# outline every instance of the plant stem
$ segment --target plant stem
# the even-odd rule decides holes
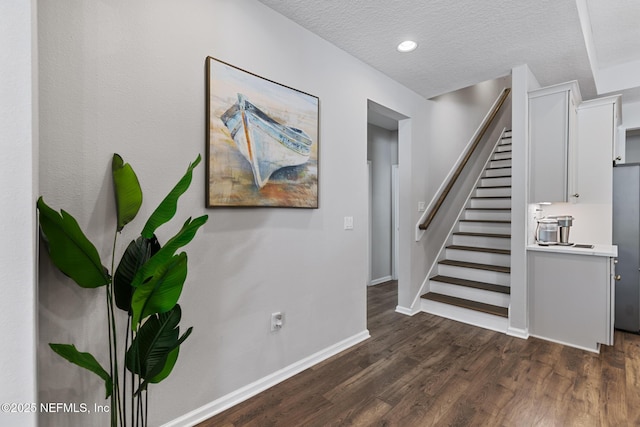
[[[112,407],[112,411],[116,412],[123,426],[126,422],[123,417],[123,412],[120,395],[118,367],[117,334],[117,330],[114,312],[114,289],[115,285],[113,281],[115,277],[115,256],[118,233],[117,229],[114,234],[111,269],[112,275],[112,280],[110,285],[107,285],[108,305],[108,322],[111,326],[110,337],[110,353],[112,350],[113,370],[112,378],[113,384],[113,395],[115,395],[115,408]],[[116,415],[112,415],[114,418]]]
[[[112,343],[113,339],[112,334],[112,330],[110,322],[110,318],[109,311],[110,313],[109,295],[110,291],[109,288],[110,284],[107,284],[106,289],[107,314],[108,326],[109,350],[109,360],[110,374],[112,381],[112,385],[110,401],[111,410],[110,411],[110,415],[111,427],[117,427],[117,414],[115,410],[116,401],[115,392],[115,382],[113,382],[114,373],[113,354]]]
[[[126,414],[127,400],[127,373],[126,360],[123,363],[123,381],[122,400],[121,402],[123,414],[122,417],[123,425],[126,426],[126,420],[127,412]],[[125,344],[124,348],[125,356],[126,358],[126,351],[128,347],[129,343],[129,338],[131,334],[130,327],[131,317],[132,316],[128,315],[127,322],[127,326],[125,336]],[[133,382],[132,385],[132,393],[133,395]],[[132,375],[133,378],[133,372]]]

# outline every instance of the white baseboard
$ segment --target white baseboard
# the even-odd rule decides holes
[[[348,338],[312,355],[273,373],[209,403],[163,425],[162,427],[189,427],[194,426],[235,405],[244,401],[269,388],[359,343],[369,338],[370,336],[368,329],[360,333]]]
[[[369,286],[373,286],[391,281],[392,280],[393,280],[391,275],[387,276],[372,280],[369,285]]]
[[[525,340],[529,338],[529,334],[527,329],[523,329],[510,327],[507,330],[507,335],[523,339],[525,339]]]
[[[596,343],[594,347],[583,346],[562,341],[542,336],[535,335],[534,333],[529,336],[533,337],[559,344],[594,353],[599,354],[600,350],[600,344]]]
[[[412,316],[420,312],[422,310],[417,309],[409,308],[402,306],[398,305],[397,307],[396,305],[396,312],[404,315]]]

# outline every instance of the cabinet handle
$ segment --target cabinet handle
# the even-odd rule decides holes
[[[571,196],[577,198],[578,198],[581,196],[577,193],[576,193]]]
[[[622,275],[618,274],[614,276],[614,279],[617,281],[621,280],[621,276]]]

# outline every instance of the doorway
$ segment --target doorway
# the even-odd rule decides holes
[[[367,285],[372,286],[398,279],[398,270],[397,266],[399,247],[399,173],[398,150],[398,127],[399,115],[379,105],[369,101],[367,139],[367,156],[369,179],[369,267]]]

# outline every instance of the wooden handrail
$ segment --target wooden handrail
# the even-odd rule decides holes
[[[509,95],[511,90],[510,88],[505,88],[502,93],[497,104],[495,105],[490,114],[484,122],[483,126],[465,155],[461,163],[459,164],[454,173],[447,183],[446,187],[441,193],[436,202],[429,212],[424,222],[418,226],[420,230],[426,230],[429,226],[438,212],[454,185],[475,150],[484,136],[486,132]]]

